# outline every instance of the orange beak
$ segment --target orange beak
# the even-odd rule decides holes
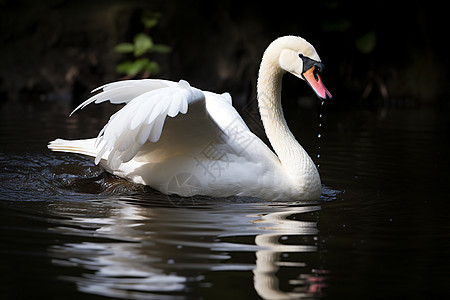
[[[322,99],[332,98],[331,94],[324,85],[318,72],[315,65],[302,74],[302,76],[308,83],[317,95],[319,97]]]

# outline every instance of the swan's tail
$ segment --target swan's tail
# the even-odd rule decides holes
[[[57,139],[49,143],[48,148],[54,151],[66,152],[82,154],[93,157],[97,157],[98,151],[95,146],[95,138],[91,139],[77,140],[69,140]]]

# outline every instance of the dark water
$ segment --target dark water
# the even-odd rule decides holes
[[[48,152],[46,143],[55,137],[76,138],[94,136],[110,113],[96,106],[94,113],[84,112],[68,119],[69,108],[57,103],[15,103],[2,104],[0,124],[0,291],[3,299],[97,299],[110,297],[120,299],[421,299],[442,299],[449,296],[450,265],[449,144],[450,128],[449,113],[430,109],[371,112],[360,110],[326,112],[318,128],[318,110],[287,113],[292,129],[319,164],[324,188],[322,200],[312,203],[273,203],[250,199],[177,198],[165,196],[146,188],[106,175],[88,159],[81,156]]]

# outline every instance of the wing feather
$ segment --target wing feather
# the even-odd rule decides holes
[[[113,103],[127,103],[124,107],[110,117],[108,122],[99,133],[95,145],[100,149],[94,163],[99,163],[103,155],[107,155],[107,165],[113,169],[117,169],[121,164],[131,160],[146,142],[156,142],[160,139],[166,118],[175,117],[179,114],[187,114],[190,104],[200,101],[205,101],[205,95],[199,90],[192,87],[184,80],[178,83],[160,80],[129,80],[107,84],[96,89],[92,92],[101,91],[78,106],[74,111],[81,109],[91,103],[100,103],[106,101]]]
[[[152,130],[153,124],[154,123],[149,123],[151,124],[144,124],[140,127],[139,131],[136,136],[136,143],[143,145],[148,139]]]
[[[149,141],[152,142],[157,142],[159,139],[161,135],[164,123],[164,122],[166,118],[165,114],[160,114],[155,120],[153,126],[153,127],[148,138]]]
[[[83,108],[89,104],[93,103],[98,104],[107,101],[114,104],[128,103],[133,99],[146,92],[176,85],[175,82],[165,80],[145,79],[140,80],[127,80],[105,84],[95,89],[90,93],[95,93],[101,90],[103,91],[94,95],[82,103],[71,112],[71,115],[78,110]]]

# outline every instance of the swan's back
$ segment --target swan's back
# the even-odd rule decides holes
[[[93,91],[102,91],[88,99],[74,110],[83,109],[87,104],[109,101],[114,104],[125,103],[125,106],[111,117],[96,139],[69,141],[59,139],[50,143],[49,147],[54,150],[79,153],[95,157],[95,163],[99,163],[109,172],[137,183],[146,184],[164,193],[177,193],[187,197],[197,193],[217,197],[224,197],[236,195],[249,196],[256,196],[261,193],[261,187],[267,187],[267,192],[276,185],[275,179],[283,179],[282,168],[276,155],[258,138],[249,129],[232,105],[231,97],[228,93],[220,94],[194,89],[186,82],[182,81],[178,83],[161,80],[130,80],[105,85]],[[180,191],[173,191],[173,181],[181,177],[190,178],[199,184],[196,188],[179,186]]]

